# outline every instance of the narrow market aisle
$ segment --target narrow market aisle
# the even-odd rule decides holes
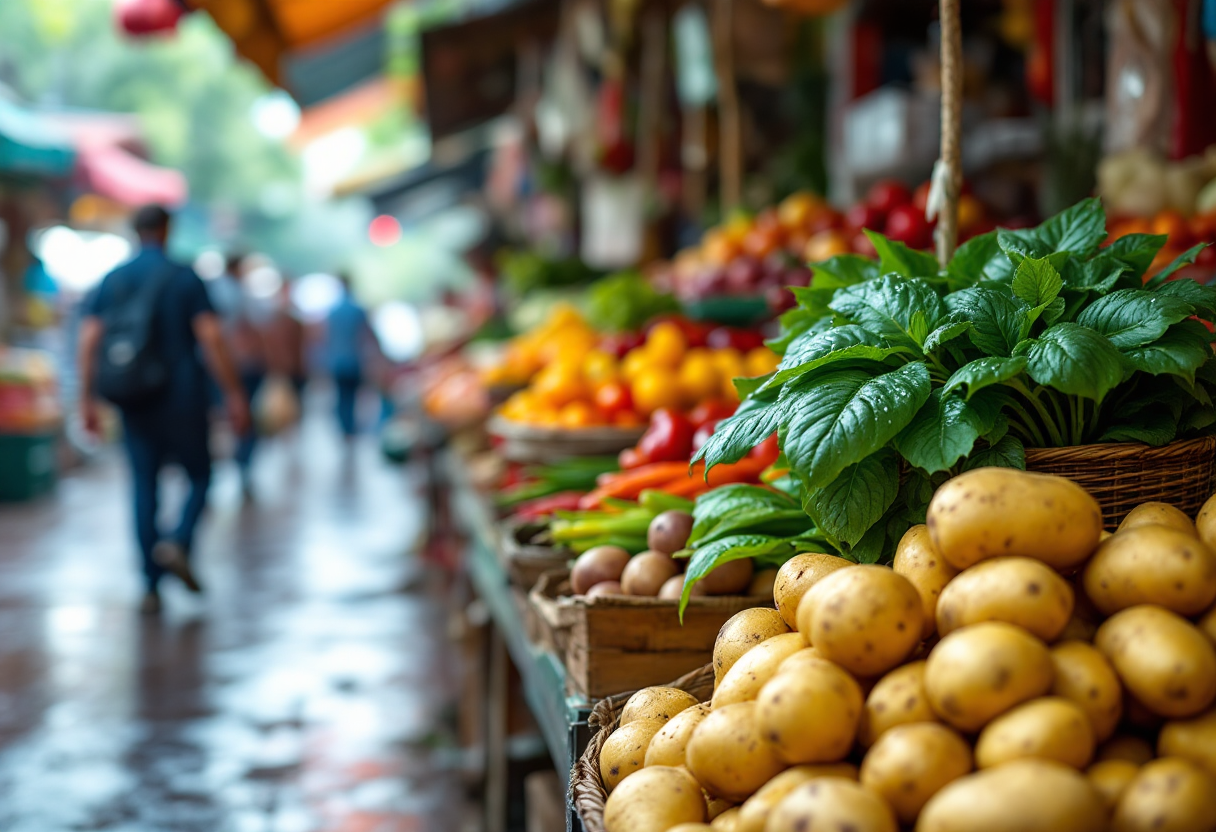
[[[0,827],[8,832],[83,830],[138,832],[460,832],[467,811],[449,727],[459,684],[446,631],[448,618],[442,579],[423,568],[416,553],[425,518],[418,471],[387,466],[369,438],[346,454],[325,420],[307,422],[301,436],[269,443],[257,465],[258,501],[242,507],[234,472],[221,463],[199,546],[200,574],[208,593],[198,600],[174,585],[165,588],[166,614],[158,621],[136,613],[139,589],[129,526],[125,472],[116,456],[64,480],[55,498],[31,505],[0,507]]]

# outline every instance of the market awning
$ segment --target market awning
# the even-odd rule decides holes
[[[186,201],[188,190],[184,175],[179,171],[154,165],[129,152],[120,145],[85,145],[80,149],[77,172],[83,186],[93,192],[132,207],[153,203],[176,207]]]
[[[76,153],[70,132],[21,105],[0,97],[0,173],[44,177],[64,177],[71,173],[76,160]]]
[[[238,52],[257,66],[270,81],[286,90],[304,107],[323,100],[382,72],[384,57],[383,12],[394,0],[200,0],[185,0],[187,7],[207,12],[232,40]]]

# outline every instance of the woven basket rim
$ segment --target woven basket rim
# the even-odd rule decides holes
[[[1175,457],[1188,457],[1197,452],[1209,452],[1216,447],[1216,435],[1178,440],[1156,447],[1141,443],[1101,443],[1059,447],[1025,448],[1027,462],[1064,462],[1107,461],[1123,459],[1167,459]]]
[[[595,705],[588,719],[588,725],[594,732],[583,754],[576,760],[571,773],[568,799],[578,815],[585,832],[605,832],[603,817],[607,793],[600,774],[600,755],[607,738],[616,727],[624,705],[636,690],[605,697]],[[681,677],[667,686],[690,692],[704,703],[712,695],[714,676],[712,664],[707,664]]]

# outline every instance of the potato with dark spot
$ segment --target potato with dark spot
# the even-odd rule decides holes
[[[843,760],[854,744],[864,700],[860,686],[844,669],[828,661],[818,660],[779,673],[765,684],[756,700],[756,724],[761,736],[775,748],[781,759],[790,764],[828,763]]]
[[[619,722],[622,726],[638,719],[650,719],[666,722],[682,711],[700,704],[699,700],[691,694],[677,688],[662,686],[653,686],[636,691],[626,702],[622,710]]]
[[[686,764],[685,755],[687,743],[696,727],[711,712],[708,702],[690,707],[674,715],[652,738],[647,748],[644,763],[647,767],[656,765],[669,766],[682,766]]]
[[[935,549],[958,569],[964,569],[982,560],[1004,556],[1034,557],[1065,573],[1080,565],[1097,547],[1103,523],[1099,504],[1086,490],[1067,478],[1005,468],[988,467],[967,471],[943,484],[932,497],[927,515],[927,523]]]
[[[575,561],[570,574],[571,587],[576,595],[586,594],[591,588],[600,583],[620,580],[623,572],[631,558],[629,552],[619,546],[596,546],[581,554]]]
[[[955,780],[932,797],[922,810],[915,832],[1107,832],[1107,813],[1098,794],[1086,777],[1069,767],[1046,760],[1018,760],[996,768],[983,770]]]
[[[923,622],[923,606],[917,591],[908,580],[887,567],[875,565],[854,565],[831,573],[818,582],[800,603],[799,618],[800,630],[805,621],[810,627],[801,633],[823,656],[858,676],[870,677],[879,675],[903,662],[921,641]]]
[[[1071,616],[1074,604],[1074,593],[1069,583],[1041,561],[1023,557],[1002,557],[983,561],[963,571],[942,589],[936,608],[938,634],[944,636],[963,626],[990,621],[1002,621],[1019,626],[1045,641],[1052,641],[1063,631]]]
[[[776,605],[787,625],[792,629],[798,629],[797,616],[800,601],[815,583],[832,572],[853,565],[853,562],[837,556],[817,553],[806,553],[796,555],[779,568],[773,589],[773,596]]]
[[[1199,537],[1195,524],[1186,514],[1174,506],[1163,502],[1146,502],[1132,509],[1119,524],[1117,534],[1137,527],[1154,525],[1171,527],[1193,538]]]
[[[1134,763],[1138,767],[1154,758],[1153,748],[1147,741],[1140,737],[1127,735],[1118,735],[1107,741],[1099,747],[1095,756],[1095,761],[1100,762],[1112,760],[1122,760]]]
[[[665,582],[680,572],[680,567],[669,555],[652,551],[647,551],[634,556],[626,566],[621,576],[621,584],[625,594],[637,596],[656,597]]]
[[[652,719],[644,719],[621,725],[613,731],[604,744],[600,756],[600,771],[603,782],[608,791],[612,791],[623,780],[643,768],[648,746],[651,740],[663,726],[664,722]]]
[[[922,635],[926,639],[935,632],[938,600],[942,590],[959,572],[933,548],[932,540],[926,525],[921,524],[913,527],[906,532],[898,544],[892,567],[896,573],[905,577],[913,584],[921,598],[925,617]]]
[[[1055,677],[1051,693],[1070,700],[1077,704],[1088,716],[1096,741],[1105,741],[1114,733],[1123,712],[1123,690],[1118,677],[1113,668],[1100,651],[1088,644],[1077,641],[1066,641],[1054,646],[1051,651]]]
[[[1201,540],[1211,548],[1216,549],[1216,495],[1212,495],[1204,504],[1195,518],[1195,524],[1197,532]]]
[[[976,765],[980,768],[990,768],[1018,759],[1029,758],[1053,760],[1082,770],[1091,762],[1095,745],[1093,730],[1086,713],[1073,701],[1059,697],[1047,696],[1024,703],[993,719],[980,733],[975,749]]]
[[[946,722],[964,732],[976,732],[998,715],[1021,703],[1045,694],[1054,682],[1054,671],[1050,654],[1045,644],[1021,628],[1002,622],[987,622],[962,628],[943,638],[933,649],[926,662],[924,677],[925,690],[934,711]]]
[[[797,766],[781,773],[771,780],[740,806],[740,810],[734,832],[764,832],[766,823],[773,809],[794,789],[817,778],[826,777],[838,777],[854,781],[858,779],[857,768],[845,762],[819,765]]]
[[[639,771],[610,793],[605,804],[603,820],[606,832],[668,832],[681,824],[705,822],[706,816],[706,805],[700,786],[690,773],[680,768],[656,766]]]
[[[1100,628],[1095,639],[1095,645],[1111,663],[1127,691],[1154,713],[1169,718],[1193,717],[1206,709],[1216,698],[1216,649],[1194,625],[1172,612],[1158,606],[1144,605],[1126,609],[1109,618]]]
[[[1216,779],[1191,762],[1177,758],[1161,758],[1145,764],[1123,793],[1116,806],[1111,825],[1112,832],[1216,832]]]
[[[1140,765],[1124,760],[1105,760],[1093,764],[1086,771],[1087,778],[1101,797],[1109,812],[1113,813],[1118,802],[1139,771]]]
[[[754,700],[765,683],[775,675],[785,659],[806,648],[801,635],[797,633],[786,633],[771,638],[755,646],[741,657],[724,677],[712,695],[712,704],[714,708],[738,702]]]
[[[972,756],[970,746],[957,732],[939,723],[919,723],[894,727],[883,734],[865,756],[860,769],[860,783],[885,799],[903,824],[912,824],[927,801],[944,786],[972,771]]]
[[[1160,757],[1177,757],[1190,760],[1216,778],[1216,708],[1191,719],[1170,721],[1166,723],[1159,734],[1157,752]]]
[[[713,655],[713,661],[715,677],[715,687],[739,658],[757,644],[774,636],[790,632],[777,610],[768,608],[753,608],[740,611],[725,622],[716,637]]]
[[[739,802],[745,800],[786,767],[771,744],[764,737],[757,724],[757,706],[752,701],[725,706],[710,713],[695,729],[686,747],[687,766],[698,782],[711,795]]]
[[[923,722],[938,722],[939,718],[930,705],[924,686],[925,661],[916,661],[901,666],[891,671],[880,679],[869,693],[866,699],[859,729],[858,740],[863,747],[869,747],[884,733],[895,726]]]
[[[772,810],[765,828],[767,832],[898,832],[898,824],[891,809],[883,799],[861,785],[845,779],[828,777],[816,779],[795,788]]]
[[[1196,615],[1207,609],[1216,598],[1216,552],[1193,536],[1173,528],[1157,525],[1142,525],[1118,533],[1100,545],[1084,570],[1083,581],[1086,594],[1106,616],[1139,604],[1154,604],[1186,616]]]
[[[650,550],[670,555],[685,548],[694,523],[692,515],[687,512],[676,510],[669,510],[656,515],[649,525],[647,536],[647,545]]]

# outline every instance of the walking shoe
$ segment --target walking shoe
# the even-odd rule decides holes
[[[162,608],[161,598],[158,592],[154,591],[149,591],[144,595],[139,608],[140,614],[150,616],[157,615],[161,612]]]
[[[163,540],[156,544],[153,551],[153,558],[157,564],[180,579],[189,590],[194,593],[202,593],[202,588],[191,569],[184,549],[177,541]]]

